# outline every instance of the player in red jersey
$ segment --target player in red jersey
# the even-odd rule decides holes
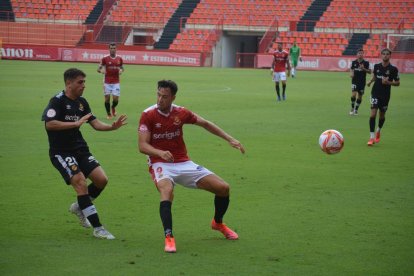
[[[175,242],[172,230],[172,215],[171,210],[174,186],[179,184],[185,187],[202,189],[214,193],[215,216],[211,223],[212,229],[220,231],[227,239],[232,240],[238,239],[238,235],[223,223],[223,217],[229,205],[229,184],[212,172],[205,168],[192,162],[188,156],[183,137],[183,124],[195,124],[224,139],[233,147],[244,153],[244,149],[241,143],[216,125],[183,107],[172,104],[175,99],[178,89],[176,83],[170,80],[162,80],[158,82],[157,104],[146,109],[142,114],[139,122],[138,139],[139,152],[148,155],[151,175],[160,194],[160,214],[165,236],[165,252],[176,252]]]
[[[120,75],[124,72],[123,61],[121,57],[116,55],[116,43],[109,43],[109,49],[110,55],[103,57],[99,66],[97,72],[105,74],[104,81],[104,87],[105,107],[107,114],[107,119],[111,119],[111,118],[116,116],[116,106],[118,105],[120,93]],[[112,109],[111,107],[112,115],[110,109],[110,98],[112,94]]]
[[[281,102],[279,83],[279,81],[282,81],[282,99],[286,101],[286,78],[287,80],[286,73],[286,67],[287,69],[287,76],[290,76],[290,71],[291,69],[289,61],[289,56],[288,52],[284,51],[282,47],[282,43],[278,42],[278,48],[277,50],[273,52],[273,60],[271,70],[271,72],[273,76],[273,81],[275,82],[275,86],[277,95],[277,100]]]

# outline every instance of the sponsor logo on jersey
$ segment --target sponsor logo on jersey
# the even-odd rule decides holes
[[[170,140],[180,136],[181,134],[181,132],[178,128],[176,131],[172,132],[168,132],[156,134],[153,134],[153,138],[154,140],[159,139],[166,139]]]
[[[65,118],[66,121],[77,121],[81,118],[79,116],[75,115],[66,115]]]
[[[48,110],[46,115],[48,116],[46,117],[52,118],[56,116],[56,111],[54,109],[50,109]]]

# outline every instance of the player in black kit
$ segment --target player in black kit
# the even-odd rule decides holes
[[[357,54],[357,59],[352,62],[350,70],[350,76],[352,79],[352,89],[351,104],[351,108],[350,115],[358,115],[358,109],[361,103],[365,88],[366,82],[366,73],[371,74],[371,69],[369,69],[369,62],[364,59],[364,53],[363,49],[358,49]]]
[[[71,185],[74,189],[77,195],[77,201],[71,205],[69,211],[78,216],[83,227],[94,227],[93,235],[98,238],[107,239],[114,239],[115,237],[104,228],[100,222],[96,208],[91,201],[98,197],[105,187],[108,181],[108,178],[98,162],[90,152],[88,146],[81,133],[79,128],[85,123],[89,123],[96,131],[105,131],[116,130],[126,124],[127,115],[122,115],[111,125],[102,122],[93,115],[86,99],[82,97],[85,86],[85,73],[80,70],[72,67],[64,72],[65,89],[50,99],[49,103],[45,109],[42,116],[42,121],[45,121],[45,128],[48,136],[49,144],[49,154],[52,164],[60,173],[64,179],[67,185]],[[86,178],[90,179],[93,182],[87,186]]]
[[[385,119],[385,114],[388,108],[388,104],[390,99],[391,86],[399,86],[400,82],[398,68],[390,64],[391,51],[386,48],[381,51],[382,63],[374,64],[373,77],[368,84],[368,88],[373,81],[374,83],[372,88],[371,97],[371,111],[369,123],[370,131],[370,138],[368,142],[368,146],[372,146],[376,143],[380,143],[381,129],[384,125]],[[379,119],[377,132],[375,134],[375,124],[377,112],[379,109]]]

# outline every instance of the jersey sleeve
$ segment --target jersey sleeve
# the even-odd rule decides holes
[[[394,66],[393,69],[395,70],[392,70],[392,73],[390,77],[391,81],[393,80],[398,81],[400,80],[399,76],[399,72],[397,67]]]
[[[186,115],[185,114],[185,118],[184,123],[189,124],[195,124],[197,121],[197,116],[191,111],[185,108],[182,109],[184,110]]]
[[[60,120],[61,113],[60,106],[61,106],[60,103],[59,99],[55,97],[53,97],[49,102],[44,111],[42,115],[42,116],[41,120],[47,122],[54,120]]]
[[[140,119],[138,128],[138,132],[151,132],[152,128],[151,129],[151,124],[150,119],[147,112],[143,112]]]

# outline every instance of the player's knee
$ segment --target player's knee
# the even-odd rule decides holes
[[[76,175],[71,178],[71,184],[77,193],[78,194],[87,194],[88,190],[87,187],[87,183],[85,178],[79,174]]]
[[[224,197],[229,196],[230,191],[230,187],[227,183],[223,182],[222,182],[220,186],[216,189],[216,193],[215,193],[216,195]]]
[[[94,180],[95,185],[101,189],[104,189],[106,186],[109,180],[107,176],[105,175],[101,175],[99,178]]]

